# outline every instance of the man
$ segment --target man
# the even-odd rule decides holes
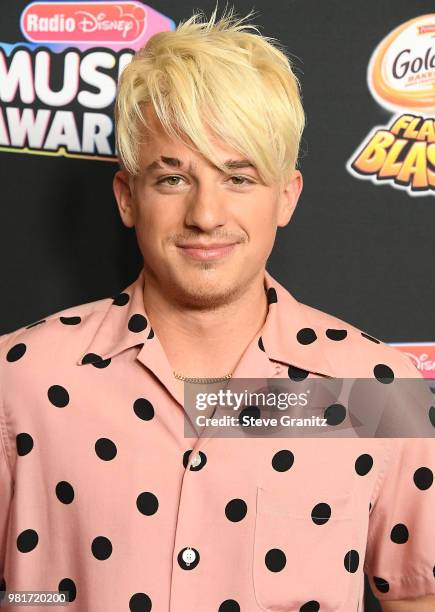
[[[121,166],[114,179],[114,190],[123,224],[135,228],[145,265],[134,282],[115,296],[69,308],[1,337],[0,567],[6,591],[66,591],[71,609],[83,611],[188,612],[363,610],[364,569],[385,612],[427,612],[434,607],[433,475],[434,453],[431,440],[403,439],[240,438],[184,436],[184,379],[216,381],[241,378],[282,378],[303,386],[311,378],[368,377],[381,385],[401,377],[420,376],[405,355],[338,318],[300,303],[264,269],[278,228],[288,224],[302,190],[302,175],[295,167],[304,118],[296,79],[284,53],[229,13],[216,22],[216,10],[207,24],[196,15],[173,31],[156,34],[123,72],[117,96],[117,140]],[[434,418],[429,405],[426,419]]]

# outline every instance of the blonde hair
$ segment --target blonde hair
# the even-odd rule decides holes
[[[150,129],[142,112],[143,105],[151,103],[159,120],[168,135],[182,139],[187,136],[206,159],[225,172],[222,162],[213,154],[206,126],[220,139],[237,150],[254,164],[266,184],[290,178],[296,168],[298,152],[305,121],[301,98],[299,81],[292,69],[290,61],[276,39],[261,35],[256,26],[243,23],[253,12],[240,19],[233,15],[233,9],[216,21],[217,5],[209,21],[199,21],[205,16],[200,11],[179,24],[175,30],[160,32],[152,36],[143,48],[138,51],[123,71],[119,80],[115,108],[117,149],[121,166],[134,176],[139,172],[138,151],[143,127]]]

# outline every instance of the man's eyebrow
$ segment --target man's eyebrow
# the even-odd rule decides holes
[[[250,167],[254,169],[256,168],[249,160],[245,159],[237,160],[229,159],[224,162],[225,167],[229,170]],[[184,165],[181,159],[171,157],[161,156],[160,159],[162,163],[171,167],[182,169]],[[162,165],[159,162],[159,160],[155,160],[145,168],[146,172],[152,171],[156,169],[164,169]],[[188,170],[191,171],[193,166],[190,164]]]

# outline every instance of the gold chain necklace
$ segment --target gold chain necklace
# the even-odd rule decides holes
[[[221,377],[207,378],[186,377],[173,371],[174,376],[178,379],[184,381],[192,383],[211,383],[226,380],[231,378],[233,373],[229,373]]]

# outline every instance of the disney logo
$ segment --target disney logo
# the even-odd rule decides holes
[[[435,370],[435,361],[430,360],[428,354],[424,353],[417,356],[411,353],[406,353],[418,369],[422,371],[430,371]]]
[[[121,32],[121,36],[125,39],[130,31],[134,28],[136,29],[135,35],[139,34],[140,28],[139,21],[133,16],[125,15],[126,18],[114,19],[107,18],[106,13],[102,12],[95,14],[84,11],[76,11],[76,15],[82,15],[82,17],[76,21],[80,30],[85,33],[90,33],[98,31],[114,31]]]

